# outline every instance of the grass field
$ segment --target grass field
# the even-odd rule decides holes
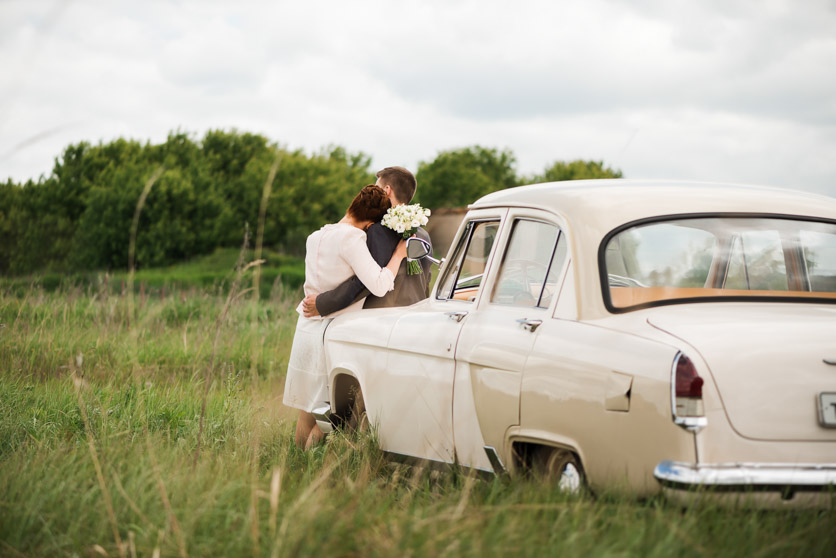
[[[660,498],[640,501],[620,495],[570,496],[530,479],[480,479],[458,469],[440,472],[392,463],[377,449],[373,436],[334,435],[312,452],[300,452],[292,443],[294,413],[280,404],[299,291],[273,287],[271,298],[234,297],[241,289],[167,290],[165,296],[132,297],[106,289],[76,286],[51,292],[38,288],[0,290],[0,555],[7,556],[526,556],[832,556],[836,547],[836,519],[833,512],[732,510],[703,506],[684,510]]]
[[[164,294],[173,290],[187,291],[192,290],[226,290],[233,282],[235,265],[241,254],[237,248],[219,248],[213,254],[197,257],[193,260],[162,268],[139,269],[133,276],[133,289],[136,294]],[[66,290],[78,287],[87,292],[91,289],[111,293],[122,293],[127,289],[128,273],[124,271],[101,272],[59,273],[40,273],[30,276],[0,277],[0,289],[22,295],[34,288],[40,288],[51,292],[59,289]],[[304,259],[268,250],[262,252],[261,278],[259,288],[262,298],[268,298],[279,283],[284,288],[296,289],[304,283]],[[247,255],[252,259],[252,249]]]

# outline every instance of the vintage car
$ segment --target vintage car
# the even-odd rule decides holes
[[[663,491],[687,501],[702,493],[749,494],[767,505],[832,505],[836,486],[836,199],[766,187],[657,181],[603,180],[540,184],[503,190],[483,197],[470,206],[428,299],[409,307],[357,311],[336,318],[327,329],[325,342],[331,390],[330,407],[319,411],[318,418],[351,425],[365,418],[376,427],[382,449],[395,454],[493,472],[541,471],[567,489],[622,487],[641,495]]]

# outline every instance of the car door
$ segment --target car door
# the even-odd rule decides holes
[[[385,405],[380,408],[380,417],[372,417],[378,424],[381,446],[387,451],[434,461],[455,462],[455,452],[452,428],[454,361],[459,333],[479,296],[500,226],[503,210],[484,210],[470,213],[462,225],[453,251],[444,266],[433,294],[428,300],[413,306],[398,319],[389,338],[385,373],[375,380],[381,384],[381,392],[389,394]]]
[[[454,438],[460,464],[480,469],[491,470],[502,465],[502,456],[508,455],[505,440],[507,428],[519,424],[520,389],[522,373],[529,353],[538,335],[539,326],[547,319],[556,296],[565,261],[565,242],[560,242],[561,233],[553,215],[533,209],[513,209],[509,214],[501,242],[502,250],[493,258],[498,263],[491,272],[475,311],[469,315],[462,329],[456,351],[456,367],[453,408]]]

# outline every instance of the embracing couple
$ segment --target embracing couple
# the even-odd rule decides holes
[[[377,173],[377,183],[363,188],[352,201],[344,217],[337,223],[326,225],[308,237],[306,243],[304,299],[297,308],[299,316],[290,354],[283,403],[299,410],[295,436],[296,445],[307,449],[325,437],[310,411],[330,399],[324,348],[325,329],[332,319],[340,314],[365,308],[407,306],[428,297],[431,272],[429,260],[421,260],[421,273],[407,274],[406,249],[405,242],[400,234],[382,225],[381,221],[389,208],[409,203],[415,194],[417,183],[411,172],[401,167],[387,167]],[[420,227],[415,235],[429,242],[431,237]]]

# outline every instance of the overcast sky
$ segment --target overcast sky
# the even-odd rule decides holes
[[[476,144],[513,150],[521,173],[539,172],[556,160],[599,159],[631,178],[673,178],[770,184],[836,195],[836,0],[556,0],[503,2],[490,0],[343,1],[201,2],[0,0],[0,179],[23,180],[50,173],[54,159],[66,145],[84,140],[95,143],[121,137],[160,142],[178,128],[200,138],[208,129],[235,129],[261,134],[288,147],[313,152],[331,143],[371,155],[375,167],[399,164],[413,169],[442,150]]]

